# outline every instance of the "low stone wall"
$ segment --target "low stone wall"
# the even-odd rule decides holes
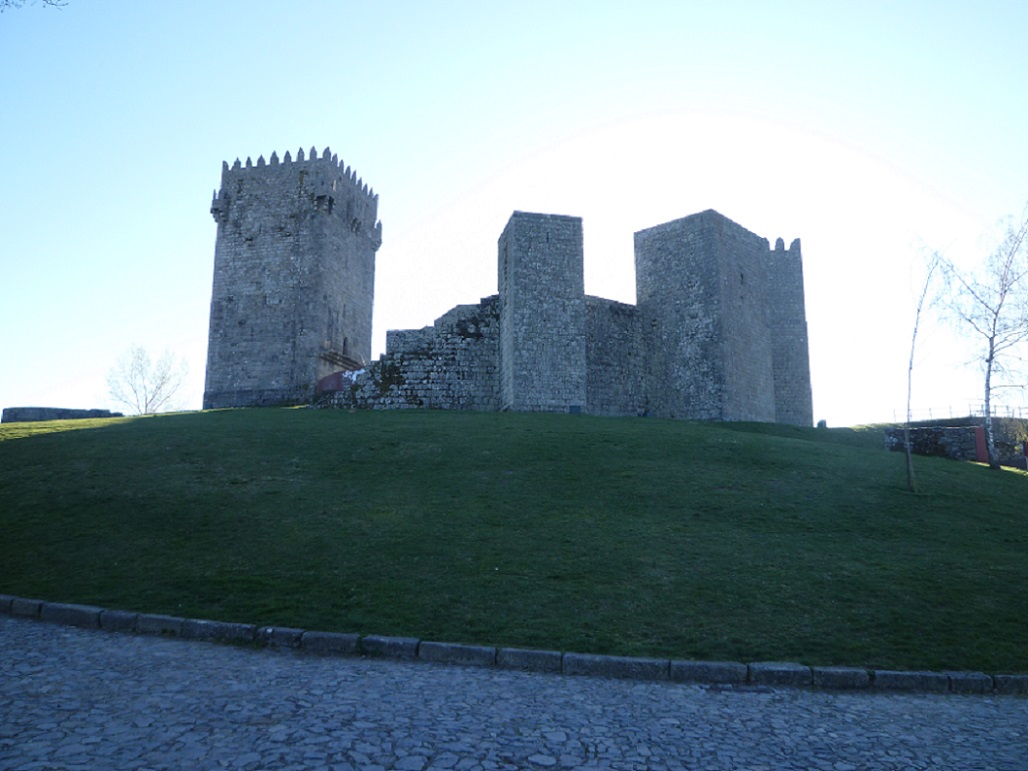
[[[917,455],[948,458],[956,460],[988,462],[983,426],[978,425],[946,426],[914,426],[910,430],[912,452]],[[995,420],[994,425],[996,451],[1000,464],[1022,468],[1026,467],[1024,448],[1024,427],[1021,421]],[[898,427],[885,430],[885,449],[900,452],[904,451],[904,428]]]
[[[4,409],[0,418],[0,422],[6,423],[17,422],[34,422],[58,420],[121,417],[123,413],[100,409],[82,409],[31,407],[10,407]]]

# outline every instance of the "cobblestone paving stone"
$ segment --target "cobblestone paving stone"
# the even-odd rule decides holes
[[[861,769],[941,769],[1028,770],[1028,697],[890,693],[846,693],[764,688],[717,689],[693,685],[596,679],[382,659],[336,658],[86,630],[0,615],[0,767],[6,771],[37,769],[406,769],[700,769],[857,771]]]

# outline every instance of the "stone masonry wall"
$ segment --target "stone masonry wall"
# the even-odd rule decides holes
[[[705,212],[635,233],[637,300],[646,358],[644,381],[647,414],[657,417],[704,420],[725,420],[723,405],[724,362],[722,348],[720,272],[716,260],[709,258],[714,249],[714,231],[705,225],[713,212]]]
[[[382,240],[375,194],[326,148],[320,156],[312,151],[223,166],[221,184],[210,206],[217,228],[204,408],[310,403],[317,389],[342,389],[319,397],[320,403],[353,407],[588,412],[601,415],[649,415],[671,418],[812,423],[807,338],[799,241],[786,250],[781,239],[772,253],[767,241],[711,210],[635,233],[637,305],[584,296],[583,221],[576,217],[514,211],[498,241],[498,295],[452,309],[428,328],[389,332],[386,354],[370,364],[375,254]]]
[[[769,309],[772,334],[772,351],[774,371],[775,416],[777,422],[808,426],[813,425],[812,392],[810,373],[808,336],[805,309],[804,284],[800,241],[796,238],[786,250],[783,240],[779,238],[769,256],[767,303]]]
[[[926,456],[941,457],[955,460],[988,462],[985,447],[984,428],[980,425],[961,425],[957,426],[930,425],[911,427],[911,447],[914,454]],[[1028,420],[993,418],[993,426],[996,450],[1000,464],[1026,469],[1026,443],[1028,439]],[[886,429],[885,436],[885,446],[889,451],[904,452],[904,431],[902,427]]]
[[[813,423],[799,244],[775,261],[767,241],[714,211],[710,210],[635,233],[637,300],[645,355],[644,384],[647,415],[672,418],[793,422],[808,426]],[[784,278],[772,275],[782,266],[786,271]]]
[[[722,385],[723,390],[721,419],[772,422],[776,420],[774,397],[774,376],[768,295],[768,241],[715,212],[704,216],[712,233],[713,255],[719,270],[721,345],[723,366]]]
[[[255,163],[223,165],[221,185],[212,202],[211,211],[218,225],[210,321],[205,408],[308,402],[319,378],[370,358],[375,253],[381,241],[381,225],[377,221],[377,196],[326,148],[320,159],[313,147],[307,159],[301,149],[294,162],[287,151],[281,163],[275,153],[267,164],[262,157]]]
[[[356,377],[350,386],[319,401],[322,406],[384,409],[421,408],[495,411],[499,409],[499,324],[498,299],[496,295],[483,299],[479,304],[458,306],[437,320],[433,326],[417,330],[390,331],[387,335],[387,352]]]
[[[4,423],[19,422],[34,422],[59,420],[122,417],[123,413],[110,411],[105,409],[81,409],[37,407],[10,407],[4,408],[0,417],[0,422]]]
[[[500,304],[500,384],[501,408],[519,411],[579,411],[586,405],[586,371],[585,314],[582,221],[578,217],[514,212],[498,241],[498,280]]]
[[[586,295],[587,413],[597,415],[624,416],[638,416],[644,412],[643,375],[645,361],[637,308],[632,305]]]

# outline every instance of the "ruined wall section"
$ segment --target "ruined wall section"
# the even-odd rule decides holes
[[[579,411],[586,406],[586,319],[584,287],[582,221],[579,217],[514,212],[499,239],[498,279],[500,310],[500,408],[518,411]]]
[[[619,416],[638,416],[644,413],[643,376],[645,358],[637,308],[632,305],[592,296],[585,296],[586,312],[587,412],[594,415]]]
[[[778,238],[773,251],[769,251],[768,274],[768,304],[770,316],[774,378],[775,412],[777,422],[807,426],[813,425],[812,391],[810,373],[808,333],[805,309],[805,296],[800,241],[796,238],[786,250],[783,240]]]
[[[211,211],[218,225],[210,319],[205,408],[305,403],[312,398],[316,381],[327,374],[370,359],[375,254],[381,242],[381,225],[377,220],[377,196],[326,148],[320,158],[313,147],[307,159],[301,149],[294,162],[287,151],[281,162],[273,152],[269,162],[223,164],[221,187],[212,200]]]
[[[323,404],[346,407],[380,409],[426,408],[495,411],[499,409],[499,299],[495,295],[484,299],[479,304],[458,306],[442,316],[431,326],[416,330],[388,331],[386,353],[355,378],[351,385],[323,400]]]

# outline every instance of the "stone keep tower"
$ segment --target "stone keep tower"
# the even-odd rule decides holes
[[[644,383],[648,413],[660,417],[706,420],[734,420],[812,424],[812,410],[801,260],[798,240],[786,251],[781,240],[772,252],[766,240],[711,210],[635,233],[637,304],[647,361]]]
[[[298,404],[311,400],[318,380],[336,371],[359,368],[370,359],[375,256],[381,242],[381,224],[377,220],[377,195],[326,148],[319,159],[313,147],[306,159],[301,148],[294,162],[287,151],[281,162],[274,152],[268,162],[223,164],[220,192],[216,192],[210,209],[217,225],[204,408]]]
[[[519,411],[578,412],[586,405],[586,320],[583,265],[583,234],[581,217],[514,212],[499,239],[498,272],[500,327],[499,358],[501,409]]]

